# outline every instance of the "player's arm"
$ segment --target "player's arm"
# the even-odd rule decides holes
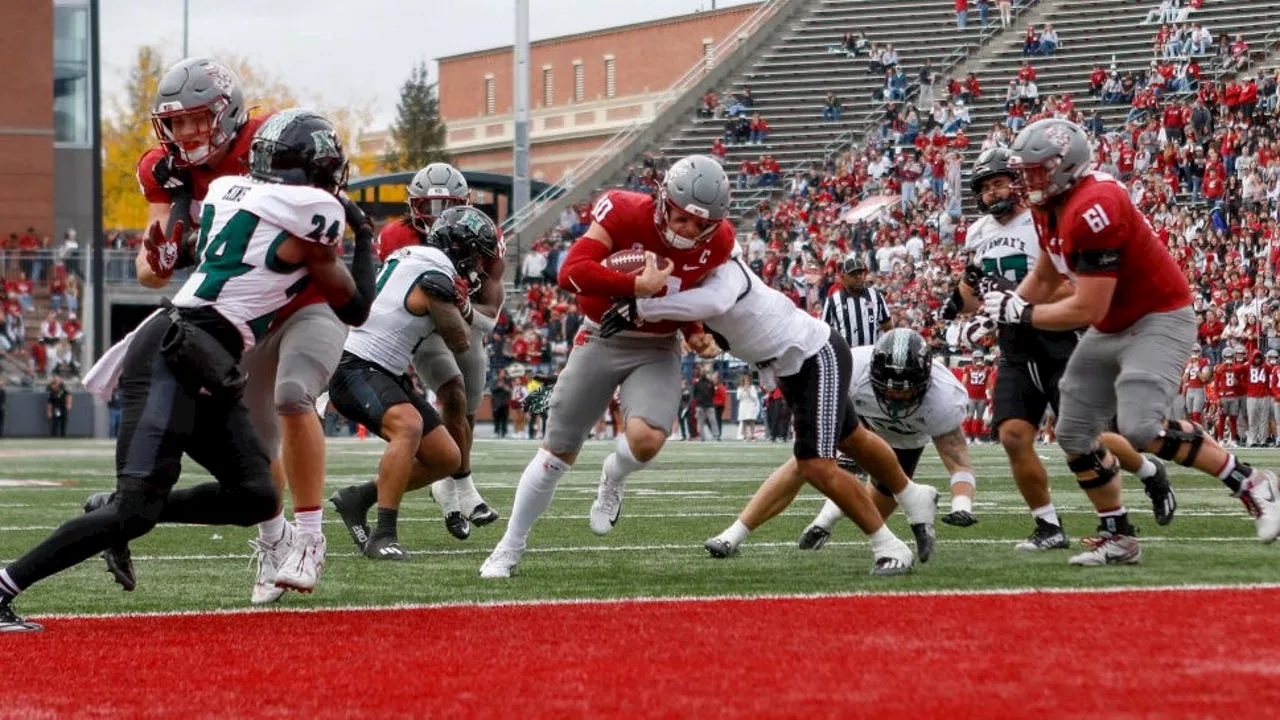
[[[973,483],[972,463],[969,454],[967,441],[961,428],[958,427],[951,431],[932,438],[933,443],[944,466],[950,474],[952,482],[963,481]]]
[[[1045,258],[1046,261],[1036,263],[1032,271],[1027,274],[1017,288],[1017,294],[1029,303],[1035,304],[1050,301],[1065,283],[1053,264]]]
[[[692,322],[718,316],[728,311],[747,287],[747,276],[735,261],[718,266],[699,286],[659,298],[641,298],[636,300],[636,309],[640,320],[669,320],[681,322]]]
[[[406,309],[418,315],[429,314],[435,326],[435,332],[441,336],[449,350],[456,354],[466,352],[470,345],[470,325],[463,315],[458,303],[466,298],[460,297],[458,284],[454,278],[441,271],[434,270],[421,273],[405,301]]]
[[[570,248],[558,276],[558,284],[564,290],[580,295],[609,298],[628,297],[647,297],[655,294],[665,286],[666,279],[674,265],[670,263],[666,269],[651,267],[655,263],[649,262],[641,275],[634,276],[621,273],[604,266],[603,261],[614,251],[614,244],[606,225],[613,221],[609,216],[613,210],[613,204],[607,193],[597,201],[592,211],[592,222],[587,231]]]
[[[476,300],[473,304],[474,314],[471,323],[473,327],[485,333],[492,331],[496,323],[498,315],[505,299],[505,290],[503,278],[505,271],[505,259],[500,255],[490,265],[487,275],[482,282]]]

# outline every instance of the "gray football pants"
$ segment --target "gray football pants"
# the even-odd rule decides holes
[[[1247,397],[1245,400],[1247,409],[1248,421],[1248,441],[1250,445],[1259,446],[1266,440],[1271,414],[1272,399],[1268,397]]]

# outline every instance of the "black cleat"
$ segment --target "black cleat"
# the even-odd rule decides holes
[[[1028,539],[1017,544],[1015,549],[1025,551],[1039,551],[1057,549],[1066,549],[1070,547],[1070,540],[1061,526],[1053,524],[1039,517],[1035,518],[1036,526],[1035,530]]]
[[[474,526],[481,527],[487,525],[500,519],[500,515],[486,504],[482,502],[470,511],[468,519]]]
[[[719,559],[727,558],[735,554],[736,548],[726,541],[718,537],[713,537],[704,542],[704,547],[711,557]]]
[[[958,527],[968,527],[977,524],[978,520],[974,514],[969,511],[959,510],[948,513],[941,518],[942,522]]]
[[[917,523],[910,526],[915,539],[917,555],[921,563],[927,562],[931,555],[936,539],[936,532],[933,523]]]
[[[109,572],[117,583],[127,592],[133,591],[136,587],[136,578],[131,558],[131,552],[126,542],[120,545],[108,548],[101,553]],[[85,513],[93,512],[104,507],[111,502],[112,493],[100,492],[92,495],[85,501],[83,508]]]
[[[456,511],[450,513],[445,516],[444,521],[446,528],[451,535],[459,540],[465,540],[469,537],[471,530],[471,526],[468,520],[463,516],[461,512]]]
[[[363,551],[370,537],[369,527],[367,523],[367,517],[368,507],[361,508],[357,499],[353,496],[355,486],[348,486],[335,492],[330,501],[337,511],[351,538],[359,550]]]
[[[830,531],[816,525],[811,525],[806,528],[798,542],[798,548],[802,550],[816,550],[820,549],[827,543],[830,538]]]
[[[17,632],[38,632],[44,629],[40,624],[29,621],[17,615],[11,606],[12,598],[5,598],[0,601],[0,633]]]
[[[1177,507],[1176,498],[1169,482],[1164,464],[1158,459],[1150,458],[1157,468],[1156,474],[1143,480],[1146,495],[1152,500],[1153,512],[1157,524],[1163,526],[1172,522]]]
[[[373,536],[364,546],[363,552],[366,557],[377,560],[408,561],[410,557],[406,550],[400,544],[395,536],[389,535]]]

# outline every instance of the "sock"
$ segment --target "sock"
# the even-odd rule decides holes
[[[844,514],[843,512],[834,501],[827,499],[824,504],[818,515],[811,524],[822,528],[830,532],[834,525]]]
[[[374,536],[382,536],[397,537],[397,530],[398,508],[392,509],[377,507],[377,524],[374,532]]]
[[[526,467],[517,486],[511,514],[505,533],[499,545],[513,550],[523,550],[533,525],[549,506],[553,497],[558,480],[567,472],[570,466],[545,449],[540,448],[534,458]]]
[[[8,569],[0,570],[0,602],[9,600],[17,596],[22,591],[8,574]]]
[[[887,550],[894,548],[902,543],[891,530],[885,524],[880,529],[868,536],[874,557],[880,557],[884,555]]]
[[[1100,529],[1109,531],[1114,534],[1132,536],[1136,535],[1136,529],[1129,523],[1127,515],[1127,508],[1123,506],[1116,509],[1098,512],[1100,523]]]
[[[322,535],[322,523],[323,509],[320,505],[315,507],[295,508],[294,511],[295,523],[299,532],[309,533],[313,535]]]
[[[743,542],[747,538],[751,531],[741,520],[735,520],[735,523],[716,537],[727,542],[730,546],[735,548]]]
[[[962,511],[967,512],[972,512],[972,498],[962,495],[956,495],[951,498],[951,512],[958,512]]]
[[[604,474],[611,483],[623,483],[628,475],[649,465],[636,460],[631,451],[625,434],[618,437],[615,442],[615,452],[606,457],[603,468]]]
[[[1050,503],[1030,510],[1034,518],[1041,519],[1050,524],[1061,527],[1061,523],[1054,504]]]
[[[1242,485],[1253,472],[1252,467],[1245,463],[1240,462],[1235,455],[1229,453],[1227,460],[1217,474],[1217,478],[1235,495],[1239,495]]]
[[[447,516],[455,512],[460,512],[458,496],[454,479],[450,477],[438,479],[429,485],[432,496],[440,508],[443,515]]]
[[[375,481],[369,481],[356,486],[354,492],[362,508],[366,512],[377,503],[377,489]]]
[[[282,511],[271,518],[258,524],[259,533],[259,537],[262,542],[273,545],[281,540],[285,531],[285,526],[286,522]]]
[[[1157,467],[1148,456],[1143,456],[1143,464],[1135,473],[1138,478],[1144,480],[1153,477],[1157,471]]]
[[[455,493],[459,507],[465,514],[469,514],[477,506],[484,502],[475,487],[471,472],[467,471],[452,477]]]

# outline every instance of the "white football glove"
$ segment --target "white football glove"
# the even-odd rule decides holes
[[[1012,291],[990,291],[983,296],[984,313],[1000,324],[1031,324],[1032,305]]]

